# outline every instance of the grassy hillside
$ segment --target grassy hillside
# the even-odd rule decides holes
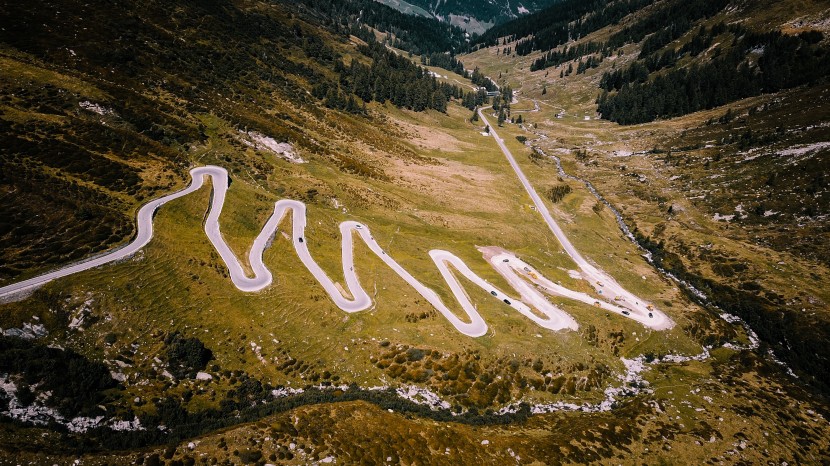
[[[826,78],[786,91],[761,95],[706,111],[648,124],[625,127],[596,120],[596,102],[607,73],[627,69],[641,54],[645,41],[628,45],[582,73],[572,72],[595,53],[575,56],[557,66],[531,71],[533,64],[543,53],[504,56],[504,45],[475,52],[463,58],[467,67],[477,67],[519,90],[521,97],[538,100],[541,112],[522,114],[538,137],[532,143],[548,154],[560,156],[567,172],[588,180],[618,208],[643,245],[651,250],[659,264],[708,295],[709,304],[746,319],[773,351],[816,388],[826,392],[826,356],[821,356],[828,332],[827,295],[822,286],[829,268],[823,251],[827,250],[826,190],[822,177],[827,167]],[[701,23],[653,54],[682,48],[695,39],[701,29],[746,18],[754,34],[773,28],[785,35],[822,31],[821,6],[807,2],[798,19],[776,6],[762,12],[755,6],[729,9]],[[643,20],[634,14],[615,26],[601,29],[569,46],[574,50],[587,43],[603,43]],[[708,52],[694,57],[686,56],[676,67],[694,67],[712,59]],[[556,166],[547,160],[545,169],[554,177]]]
[[[506,123],[500,133],[539,193],[559,192],[547,204],[577,248],[629,290],[655,304],[678,324],[662,333],[580,303],[551,297],[581,324],[577,332],[554,332],[542,329],[462,278],[467,294],[490,327],[480,339],[463,336],[358,241],[355,267],[375,306],[356,315],[341,312],[296,257],[285,219],[263,259],[274,274],[273,285],[256,294],[238,291],[202,229],[210,187],[165,205],[156,213],[154,241],[131,258],[49,283],[22,300],[0,304],[0,375],[6,395],[0,397],[0,464],[82,462],[89,464],[441,463],[678,462],[781,460],[793,463],[824,460],[829,438],[825,404],[752,345],[756,334],[699,304],[643,257],[643,251],[620,231],[613,214],[581,181],[559,176],[553,162],[519,141],[525,137],[547,153],[560,155],[566,172],[589,179],[643,236],[662,242],[658,259],[736,289],[749,280],[760,287],[742,290],[768,298],[830,300],[816,282],[793,286],[787,281],[810,270],[823,280],[828,272],[808,253],[760,245],[749,218],[741,228],[714,220],[718,197],[688,200],[683,192],[706,188],[706,170],[720,169],[705,141],[736,130],[744,111],[768,101],[757,99],[732,108],[737,117],[720,123],[721,109],[672,121],[623,128],[593,118],[601,68],[561,79],[528,69],[533,56],[512,58],[485,48],[464,59],[520,91],[511,116],[523,115],[524,126]],[[227,167],[232,181],[220,220],[224,239],[243,258],[279,198],[301,199],[309,207],[305,242],[326,273],[342,282],[339,222],[355,219],[366,225],[388,254],[460,312],[427,251],[440,248],[458,255],[474,272],[505,291],[512,289],[485,261],[477,247],[498,246],[516,253],[548,278],[578,292],[597,293],[593,285],[572,276],[574,266],[541,219],[495,143],[456,98],[443,111],[407,109],[352,94],[353,82],[380,57],[363,53],[365,43],[318,9],[297,10],[288,3],[239,2],[61,4],[58,9],[26,4],[3,5],[15,24],[0,31],[2,74],[0,188],[8,214],[0,229],[3,285],[124,243],[132,236],[134,212],[146,201],[185,186],[190,167],[212,164]],[[762,134],[800,99],[822,107],[812,87],[775,96],[781,103],[748,116]],[[758,171],[768,170],[773,155],[747,160],[748,168],[717,193],[723,198],[732,186],[748,190]],[[146,429],[70,431],[75,416],[102,416],[110,426],[137,422]],[[267,136],[308,162],[297,164],[259,142]],[[778,144],[815,144],[822,125]],[[442,82],[469,88],[469,80],[436,68]],[[696,143],[685,163],[675,165],[677,148]],[[25,422],[15,403],[43,409]],[[435,393],[447,406],[434,411],[422,402]],[[809,308],[821,326],[821,304]],[[321,82],[333,92],[314,96]],[[627,45],[620,64],[637,48]],[[797,171],[776,178],[788,184]]]

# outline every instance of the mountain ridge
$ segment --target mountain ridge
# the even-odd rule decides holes
[[[398,0],[375,0],[407,13],[436,18],[460,27],[471,34],[482,34],[491,27],[511,20],[523,15],[538,11],[560,0],[530,0],[511,4],[509,0],[416,0],[404,1]]]

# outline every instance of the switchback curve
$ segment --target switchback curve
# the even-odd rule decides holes
[[[93,268],[131,256],[149,243],[153,234],[153,217],[158,208],[170,201],[187,195],[201,188],[207,175],[212,178],[213,192],[209,213],[204,224],[205,233],[228,268],[230,277],[235,286],[242,291],[255,292],[267,287],[272,283],[272,275],[263,262],[262,257],[282,220],[291,212],[293,245],[302,263],[312,274],[339,308],[350,313],[362,311],[372,306],[372,300],[360,284],[354,265],[353,238],[356,233],[380,259],[411,286],[447,319],[459,332],[472,337],[483,336],[487,331],[487,325],[450,269],[451,267],[470,281],[539,325],[552,330],[577,329],[578,325],[572,317],[545,299],[529,282],[548,294],[581,301],[638,321],[644,325],[657,329],[664,328],[664,322],[646,318],[642,311],[632,315],[630,303],[614,304],[596,299],[584,293],[569,290],[546,279],[528,265],[509,252],[493,248],[482,248],[485,258],[516,290],[523,300],[530,302],[538,313],[534,313],[527,304],[504,293],[477,275],[459,258],[448,251],[433,250],[428,253],[466,315],[467,321],[463,320],[447,307],[435,292],[421,283],[384,251],[375,240],[366,226],[354,221],[340,223],[343,271],[349,296],[345,296],[311,256],[304,235],[306,223],[306,205],[296,200],[281,200],[275,203],[274,211],[251,247],[249,254],[252,277],[246,274],[236,256],[222,237],[219,220],[229,185],[229,178],[226,169],[216,166],[207,166],[191,169],[192,183],[184,189],[149,202],[140,208],[137,218],[137,236],[128,245],[101,256],[1,288],[0,297],[10,297],[53,280]]]

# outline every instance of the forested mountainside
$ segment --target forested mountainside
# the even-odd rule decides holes
[[[132,235],[131,206],[181,182],[189,148],[206,141],[205,122],[195,115],[203,111],[219,114],[233,126],[276,136],[321,153],[330,152],[305,138],[296,115],[310,112],[315,120],[327,118],[317,108],[317,100],[331,108],[372,119],[364,105],[375,100],[413,109],[446,109],[447,99],[463,97],[459,86],[439,82],[415,64],[378,44],[357,19],[343,12],[345,3],[330,11],[331,4],[310,1],[305,10],[308,20],[329,24],[329,30],[313,28],[288,14],[276,16],[255,8],[240,10],[215,1],[188,6],[133,4],[116,7],[98,27],[85,26],[110,9],[109,4],[68,4],[58,12],[11,2],[3,14],[13,19],[0,33],[0,40],[6,45],[4,62],[15,78],[2,81],[6,116],[3,120],[0,173],[7,196],[0,222],[2,277],[4,281],[47,266],[93,254]],[[397,12],[391,21],[372,16],[370,25],[387,27],[425,46],[429,38],[448,37],[420,26],[398,23]],[[348,41],[350,31],[370,42],[357,48],[360,60],[346,59],[336,45]],[[354,160],[340,160],[345,169],[372,172]],[[264,106],[281,118],[264,118]],[[44,212],[39,217],[27,215],[33,210]],[[454,47],[443,42],[434,48]],[[431,26],[445,28],[432,19]]]
[[[624,124],[642,123],[660,118],[669,118],[719,106],[748,97],[817,82],[830,75],[830,49],[822,31],[808,29],[792,32],[744,26],[739,21],[726,24],[723,15],[740,7],[734,1],[632,0],[599,0],[591,2],[564,1],[538,13],[495,27],[474,41],[477,47],[511,43],[504,52],[520,55],[542,52],[531,64],[531,70],[541,70],[571,63],[562,73],[582,73],[589,68],[595,68],[607,57],[620,54],[621,48],[628,44],[640,44],[636,60],[628,65],[606,73],[599,86],[605,91],[598,99],[599,111],[603,118]],[[615,32],[600,35],[602,40],[580,40],[612,25]]]
[[[475,2],[422,2],[420,9],[460,11],[436,18],[410,16],[371,0],[0,1],[0,341],[0,464],[173,465],[218,464],[810,464],[830,461],[830,291],[828,152],[830,148],[830,89],[825,70],[830,10],[819,0]],[[456,26],[478,13],[494,23],[516,16],[480,38]],[[61,271],[26,289],[20,282],[53,269]]]
[[[464,18],[472,18],[481,23],[500,24],[523,15],[538,11],[560,0],[530,0],[515,2],[504,0],[410,0],[406,1],[392,0],[383,0],[382,3],[404,10],[411,11],[410,5],[441,19],[446,20],[451,16],[456,16]]]
[[[568,102],[576,95],[583,99],[586,120],[596,116],[625,126],[612,130],[640,135],[629,142],[648,145],[641,150],[652,164],[668,169],[673,180],[684,179],[676,195],[692,199],[717,220],[719,211],[748,209],[725,218],[747,233],[746,243],[785,252],[823,269],[827,265],[828,190],[824,187],[827,169],[826,114],[830,70],[829,9],[819,1],[795,4],[775,2],[647,0],[565,1],[539,12],[496,27],[473,41],[476,59],[464,61],[470,66],[484,66],[493,54],[510,66],[484,68],[485,72],[519,75],[525,92],[538,97],[556,93],[551,103],[564,107],[558,118],[565,116]],[[683,234],[665,235],[666,223],[660,222],[652,235],[636,233],[661,265],[708,295],[715,306],[748,320],[765,342],[811,384],[826,393],[830,380],[823,376],[829,356],[823,346],[830,329],[825,312],[805,312],[802,301],[826,310],[824,301],[810,297],[796,284],[787,299],[752,281],[739,263],[723,267],[721,255],[696,254],[683,245]],[[661,193],[638,193],[639,202],[657,201],[671,218],[675,210]],[[802,282],[808,288],[821,279],[810,272]],[[612,165],[625,172],[631,169],[625,162]],[[754,275],[757,280],[768,273],[760,266]],[[582,154],[588,172],[594,159]],[[681,170],[698,162],[699,172]],[[689,264],[696,263],[700,268],[693,273]],[[702,110],[718,109],[704,117]]]
[[[297,7],[311,14],[324,18],[324,22],[336,25],[361,24],[392,35],[389,44],[415,54],[447,53],[454,54],[468,48],[466,34],[458,27],[429,18],[406,14],[371,0],[311,0],[296,3]]]

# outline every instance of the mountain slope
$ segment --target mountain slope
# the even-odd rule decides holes
[[[4,285],[129,241],[137,207],[185,186],[191,167],[222,166],[230,174],[221,214],[209,179],[201,189],[167,203],[153,215],[154,237],[142,250],[121,260],[53,281],[0,304],[0,464],[199,464],[373,464],[742,463],[826,461],[830,445],[829,405],[816,388],[823,374],[828,270],[820,262],[822,213],[822,155],[827,134],[826,85],[815,83],[668,120],[625,126],[595,118],[602,75],[635,63],[643,44],[627,42],[601,61],[592,47],[647,17],[639,10],[572,43],[572,59],[531,72],[542,49],[515,54],[516,39],[462,57],[473,79],[419,62],[459,69],[447,52],[457,51],[464,35],[442,23],[415,19],[384,8],[361,11],[368,1],[313,0],[272,2],[215,0],[177,4],[166,2],[4,2],[0,78],[0,195],[9,217],[0,230]],[[611,308],[613,283],[584,279],[569,247],[676,323],[659,331]],[[271,273],[271,284],[256,292],[238,289],[204,228],[222,239],[248,276],[260,267],[247,253],[265,246],[262,262]],[[473,338],[461,333],[432,302],[438,298],[463,321],[455,292],[466,298],[488,326],[486,334]],[[575,330],[553,331],[536,308],[516,313],[533,290],[579,325]],[[253,243],[284,198],[304,204],[306,216],[282,219],[274,235]],[[348,300],[346,280],[358,280],[372,304],[363,312],[344,312],[333,295]],[[354,240],[354,264],[344,263],[341,224],[371,236],[374,249]],[[503,144],[542,199],[531,199],[498,144]],[[471,270],[437,268],[434,251],[453,253]],[[730,14],[763,31],[768,18],[748,7]],[[478,113],[487,76],[498,82],[501,94]],[[421,294],[388,266],[391,259],[431,291]],[[560,245],[539,212],[549,211],[571,244]],[[696,23],[674,46],[681,47],[703,24]],[[805,365],[786,357],[819,354]],[[793,221],[816,228],[817,235],[790,226]],[[317,280],[322,272],[335,282],[326,288]],[[293,222],[305,220],[305,231],[295,235]],[[420,58],[394,46],[426,51]],[[506,278],[492,263],[519,274]],[[572,300],[562,288],[592,299]],[[304,247],[320,269],[309,267]]]
[[[322,133],[332,133],[330,116],[317,108],[317,98],[328,106],[354,113],[363,112],[354,95],[360,79],[362,102],[388,98],[398,105],[423,108],[441,104],[433,94],[437,88],[460,97],[459,88],[442,87],[405,59],[400,59],[379,45],[362,49],[366,57],[387,60],[384,69],[353,68],[345,71],[339,50],[345,39],[319,33],[297,21],[277,21],[255,8],[243,12],[208,4],[186,8],[121,9],[111,22],[114,26],[86,29],[84,18],[95,18],[100,5],[69,6],[60,17],[12,4],[7,12],[18,19],[0,34],[7,51],[3,59],[16,78],[3,81],[6,117],[3,121],[3,176],[6,198],[0,236],[4,237],[2,277],[6,280],[58,262],[77,259],[123,240],[131,234],[130,211],[157,192],[182,185],[191,148],[207,143],[203,113],[217,113],[231,125],[294,144],[297,152],[310,150],[326,153],[346,170],[373,171],[359,162],[318,145],[305,136],[316,120]],[[407,93],[397,97],[375,86],[378,76],[381,83],[408,82],[395,87]],[[201,14],[207,18],[196,26],[186,22]],[[45,215],[33,217],[26,212],[42,209]],[[407,89],[421,80],[418,93]],[[124,34],[116,27],[131,28]]]
[[[830,327],[826,295],[819,286],[827,269],[827,190],[822,187],[828,162],[827,103],[828,51],[826,8],[821,2],[792,2],[679,2],[668,0],[649,3],[616,21],[598,23],[593,20],[628,2],[601,2],[598,10],[586,12],[568,1],[539,13],[560,22],[531,35],[539,20],[529,17],[492,29],[493,36],[481,37],[481,49],[462,58],[467,67],[477,66],[490,75],[502,75],[505,83],[556,110],[556,119],[539,121],[540,133],[551,140],[536,140],[544,151],[570,154],[581,176],[593,181],[614,203],[639,212],[629,225],[642,244],[654,254],[656,262],[694,287],[710,304],[747,320],[774,352],[815,389],[827,393],[827,355],[824,346]],[[632,126],[591,123],[596,116]],[[783,272],[783,264],[796,264],[797,271]],[[578,118],[566,124],[559,119]]]
[[[512,2],[504,0],[412,0],[407,2],[395,0],[376,0],[404,12],[431,16],[446,21],[463,29],[472,34],[481,34],[495,24],[500,24],[523,15],[538,11],[560,0],[529,0],[521,2]]]

